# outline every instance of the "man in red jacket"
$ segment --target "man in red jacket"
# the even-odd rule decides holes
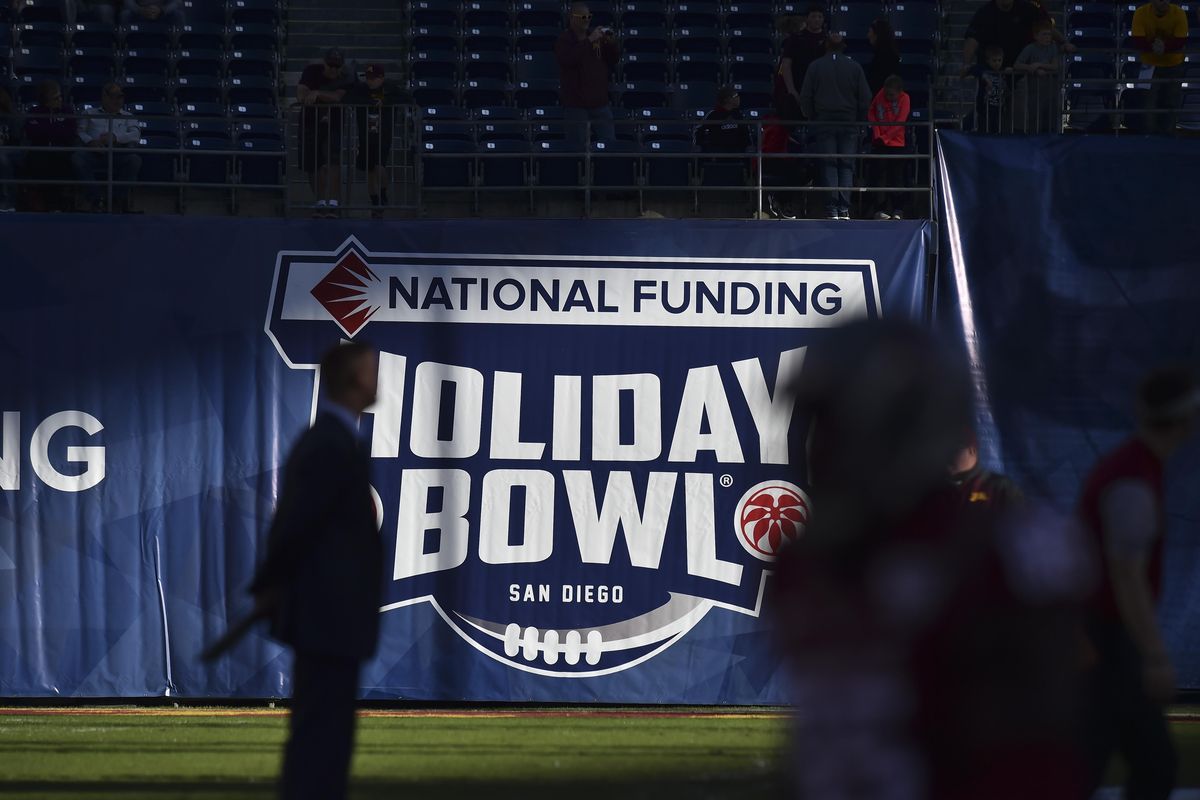
[[[591,123],[591,131],[594,139],[609,141],[615,138],[612,109],[609,101],[608,84],[609,74],[617,63],[618,51],[613,30],[602,27],[589,30],[592,17],[588,6],[580,1],[571,5],[569,27],[559,37],[555,45],[555,54],[559,66],[561,100],[570,138],[582,151],[588,143],[586,123]]]
[[[1091,718],[1087,726],[1093,783],[1098,786],[1112,751],[1120,749],[1129,768],[1128,797],[1143,800],[1167,800],[1174,786],[1177,759],[1162,708],[1175,694],[1175,674],[1156,619],[1155,607],[1162,590],[1166,515],[1164,499],[1164,469],[1166,460],[1192,435],[1200,405],[1200,388],[1188,370],[1170,369],[1152,373],[1142,383],[1138,399],[1138,429],[1135,435],[1098,462],[1085,482],[1080,500],[1079,515],[1102,554],[1101,582],[1089,608],[1088,635],[1096,659],[1089,678],[1091,697],[1087,707]]]

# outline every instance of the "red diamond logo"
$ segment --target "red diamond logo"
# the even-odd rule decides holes
[[[372,299],[370,290],[381,281],[356,252],[352,250],[344,255],[330,272],[312,289],[311,293],[339,325],[348,337],[352,338],[362,329],[381,306]]]

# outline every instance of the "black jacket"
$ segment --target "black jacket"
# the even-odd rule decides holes
[[[275,517],[268,535],[267,555],[260,565],[250,589],[254,595],[275,590],[282,601],[272,620],[272,636],[305,654],[364,659],[373,654],[377,641],[383,581],[383,549],[375,518],[375,507],[370,493],[368,452],[341,420],[329,414],[322,414],[297,442],[287,462]]]
[[[743,153],[753,144],[751,127],[747,124],[738,110],[727,110],[715,107],[705,118],[705,122],[696,128],[695,143],[702,152],[711,153]]]

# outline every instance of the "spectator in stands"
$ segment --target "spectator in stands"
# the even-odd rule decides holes
[[[47,151],[38,148],[70,148],[78,144],[77,125],[73,109],[64,105],[62,90],[57,81],[49,80],[38,85],[38,101],[30,110],[25,126],[25,140],[30,149],[26,154],[23,166],[24,177],[34,180],[71,181],[74,177],[71,152],[64,150]],[[65,185],[42,184],[35,186],[31,194],[35,197],[32,210],[47,210],[68,211],[73,210],[68,200]]]
[[[1012,129],[1011,117],[1010,74],[1003,67],[1004,53],[1002,48],[997,45],[989,45],[985,51],[985,64],[972,67],[970,74],[977,79],[977,90],[974,123],[967,128],[978,133],[997,134]]]
[[[112,179],[121,182],[136,182],[142,163],[140,155],[126,151],[132,145],[136,145],[142,135],[139,124],[124,107],[124,94],[119,84],[110,81],[103,89],[100,108],[86,110],[77,123],[79,140],[89,149],[72,153],[72,162],[75,173],[83,188],[87,206],[94,211],[104,211],[104,203],[101,193],[104,184],[95,181],[98,172],[107,180],[110,162],[112,167]],[[130,185],[117,185],[113,190],[114,211],[129,213]]]
[[[586,3],[576,2],[570,6],[569,26],[559,37],[555,44],[555,55],[559,67],[561,99],[565,121],[568,125],[568,138],[582,150],[587,146],[587,123],[591,122],[591,130],[597,140],[610,141],[616,138],[608,90],[609,75],[617,63],[619,53],[613,29],[602,27],[591,29],[591,13]]]
[[[1032,41],[1034,23],[1040,20],[1049,20],[1048,12],[1028,0],[993,0],[978,9],[967,29],[964,42],[962,76],[968,76],[981,54],[979,47],[999,46],[1003,54],[1003,68],[1010,68],[1026,45]],[[1052,30],[1052,38],[1068,52],[1074,52],[1075,47],[1067,42],[1057,30]]]
[[[303,71],[297,87],[297,100],[303,107],[300,148],[302,168],[311,175],[316,202],[313,216],[317,218],[335,218],[340,214],[338,181],[341,159],[341,140],[343,117],[341,104],[351,81],[347,76],[342,53],[336,49],[329,49],[322,62],[308,65]]]
[[[910,112],[910,97],[904,90],[902,79],[896,75],[886,77],[883,86],[873,99],[868,114],[868,120],[873,124],[871,152],[876,155],[899,156],[908,153],[906,130],[905,126],[883,124],[907,122]],[[907,174],[911,161],[889,158],[873,160],[874,185],[878,187],[908,187]],[[882,193],[873,194],[876,219],[902,219],[906,197],[904,192]]]
[[[782,17],[778,24],[778,29],[786,35],[781,48],[781,55],[774,80],[774,105],[783,121],[801,119],[800,92],[808,69],[813,62],[825,55],[826,32],[824,5],[810,5],[802,25],[797,17]]]
[[[183,25],[182,0],[124,0],[120,18],[122,24],[127,24],[145,21],[163,21],[175,25]]]
[[[1139,78],[1151,81],[1146,96],[1146,110],[1150,112],[1145,129],[1151,132],[1173,133],[1176,125],[1176,111],[1181,103],[1181,83],[1183,76],[1184,49],[1188,35],[1188,24],[1185,11],[1168,0],[1151,0],[1135,10],[1132,23],[1133,42],[1141,52],[1142,71]]]
[[[868,84],[873,94],[877,94],[882,90],[886,79],[898,72],[900,64],[900,56],[891,24],[886,18],[881,17],[873,21],[868,30],[867,37],[873,51],[872,61],[866,68]]]
[[[387,80],[385,68],[381,63],[366,66],[364,83],[357,83],[349,89],[344,99],[347,104],[354,106],[358,139],[357,167],[367,172],[369,193],[373,218],[382,220],[384,209],[389,203],[384,171],[390,165],[394,131],[395,108],[405,102],[405,92],[395,83]]]
[[[1014,74],[1024,76],[1018,85],[1014,100],[1014,109],[1019,118],[1017,124],[1018,128],[1027,133],[1053,133],[1058,131],[1062,110],[1060,87],[1062,71],[1059,49],[1052,41],[1053,26],[1048,20],[1039,20],[1034,26],[1035,41],[1024,48],[1014,63]]]
[[[826,44],[827,54],[813,63],[806,73],[800,94],[800,106],[804,117],[817,123],[813,135],[815,152],[839,157],[821,159],[820,173],[824,187],[833,187],[827,206],[828,219],[850,220],[848,189],[853,186],[855,160],[846,157],[858,154],[861,126],[866,120],[871,98],[864,71],[859,64],[844,55],[845,41],[836,33],[830,35]]]
[[[1200,413],[1200,388],[1190,370],[1174,368],[1155,371],[1144,380],[1138,394],[1138,431],[1118,448],[1102,458],[1085,481],[1079,503],[1079,516],[1101,555],[1100,581],[1089,608],[1087,631],[1096,658],[1089,675],[1088,736],[1094,789],[1100,784],[1113,751],[1121,752],[1128,767],[1127,798],[1167,800],[1175,784],[1178,761],[1163,708],[1176,697],[1176,676],[1155,609],[1162,597],[1167,513],[1164,489],[1167,460],[1193,436]]]
[[[20,155],[19,151],[5,149],[20,146],[24,127],[24,120],[18,112],[7,89],[0,87],[0,213],[15,211],[16,186],[14,182]]]
[[[752,144],[751,132],[740,111],[740,96],[734,88],[727,86],[718,90],[715,108],[706,115],[705,120],[696,130],[695,142],[699,150],[706,153],[744,153]]]

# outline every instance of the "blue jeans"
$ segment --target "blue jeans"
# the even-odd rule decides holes
[[[611,141],[615,139],[615,129],[612,110],[610,105],[589,109],[570,107],[563,107],[563,117],[567,127],[567,141],[576,145],[582,152],[588,143],[585,122],[591,122],[591,129],[594,139],[602,141]]]
[[[822,185],[837,188],[830,193],[826,206],[829,216],[849,212],[849,193],[843,190],[854,187],[854,160],[849,158],[826,158],[820,160],[818,172],[821,176]],[[858,126],[835,127],[815,126],[814,131],[814,151],[821,154],[838,155],[856,155],[858,150],[860,132]]]

